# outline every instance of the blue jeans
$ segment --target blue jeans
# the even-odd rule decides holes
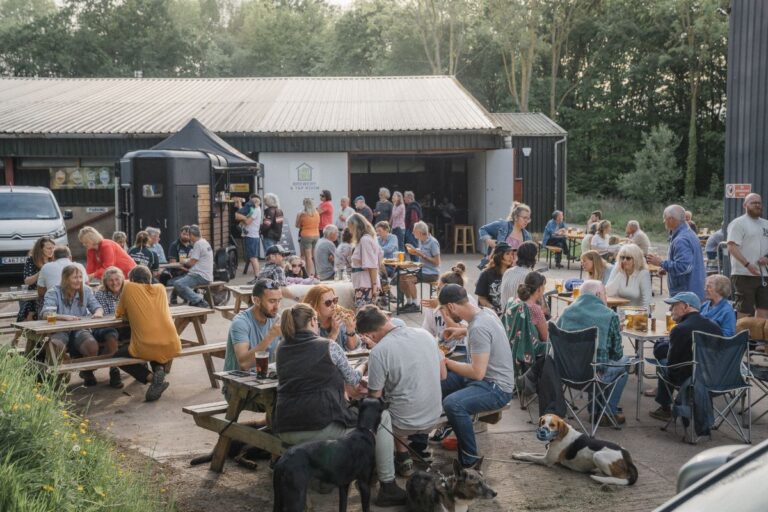
[[[270,247],[278,244],[280,240],[276,240],[266,237],[262,237],[262,242],[264,247],[265,253]]]
[[[628,376],[625,366],[618,367],[610,366],[603,366],[598,368],[601,372],[600,379],[605,382],[612,383],[618,379],[610,399],[609,404],[610,411],[615,415],[618,411],[619,404],[625,386],[628,380]],[[624,356],[620,360],[614,361],[608,361],[612,364],[620,364],[628,362],[628,357]]]
[[[500,389],[497,385],[487,381],[477,381],[460,376],[452,372],[448,372],[447,379],[441,382],[443,401],[443,408],[458,440],[458,458],[463,466],[470,466],[478,460],[476,443],[471,416],[480,412],[498,409],[509,403],[513,395]]]
[[[393,228],[391,232],[397,237],[398,243],[398,250],[402,252],[405,250],[404,241],[404,229],[399,227],[397,228]]]
[[[204,296],[195,292],[193,288],[196,286],[208,284],[210,282],[197,274],[185,274],[187,275],[177,277],[171,280],[168,284],[172,285],[176,294],[189,304],[195,306],[204,302]]]

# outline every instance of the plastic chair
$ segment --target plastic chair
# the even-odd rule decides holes
[[[621,366],[626,368],[627,364],[615,365],[597,362],[598,336],[598,327],[592,327],[578,331],[570,331],[562,330],[550,321],[549,326],[549,336],[555,364],[563,384],[567,408],[584,432],[593,438],[603,417],[607,417],[614,428],[619,429],[619,425],[610,409],[607,405],[615,390],[617,382],[625,375],[621,374],[610,382],[603,381],[597,371],[599,366]],[[578,414],[589,406],[590,410],[589,428],[586,428]],[[577,395],[587,392],[592,398],[588,403],[580,406],[575,402],[579,399]]]

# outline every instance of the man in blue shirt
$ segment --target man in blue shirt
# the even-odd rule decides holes
[[[704,261],[698,237],[689,227],[685,219],[685,211],[680,205],[670,205],[664,210],[663,221],[666,229],[671,233],[668,257],[664,260],[656,254],[648,254],[647,259],[648,263],[659,266],[668,274],[669,296],[682,292],[694,292],[702,301],[705,297],[704,287],[705,275]]]
[[[552,215],[552,219],[547,223],[543,234],[542,245],[562,248],[562,252],[555,253],[555,260],[556,268],[562,268],[561,259],[564,253],[567,259],[570,259],[568,245],[565,233],[567,227],[564,221],[564,213],[556,209]]]

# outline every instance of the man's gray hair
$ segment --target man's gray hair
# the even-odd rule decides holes
[[[331,224],[328,224],[323,230],[323,234],[325,238],[328,238],[331,234],[336,233],[338,233],[338,229],[335,225]]]
[[[389,189],[385,187],[381,187],[379,190],[379,194],[384,193],[385,198],[388,199],[391,197],[391,194]]]
[[[404,198],[408,198],[414,200],[415,200],[415,196],[413,191],[405,191],[404,194]]]
[[[200,239],[201,236],[201,230],[199,226],[197,225],[190,225],[189,227],[189,231],[190,235]]]
[[[674,219],[680,222],[680,223],[685,222],[685,210],[682,206],[675,204],[666,207],[663,213],[665,217]]]
[[[264,195],[264,202],[265,206],[270,207],[280,208],[279,200],[276,194],[270,193],[268,193]]]
[[[640,229],[640,225],[638,221],[634,220],[630,220],[627,224],[627,228],[628,227],[634,228],[638,230]]]
[[[422,221],[417,221],[413,226],[413,230],[417,230],[426,235],[429,235],[429,227],[426,223]]]
[[[147,227],[145,230],[150,237],[158,236],[161,234],[161,230],[155,227]]]
[[[340,201],[346,201],[348,203],[350,202],[350,198],[347,196],[342,196],[340,199]]]
[[[56,246],[53,252],[53,256],[54,260],[58,259],[67,258],[71,258],[71,252],[68,246]]]
[[[605,286],[601,281],[597,280],[587,280],[583,282],[580,288],[580,295],[587,295],[600,296],[601,292],[605,292]]]

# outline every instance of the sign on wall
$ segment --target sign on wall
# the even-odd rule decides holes
[[[319,166],[316,162],[298,161],[291,163],[291,177],[290,190],[301,193],[304,192],[311,192],[313,198],[320,190],[320,170]]]
[[[77,167],[75,168],[56,168],[50,169],[50,189],[54,190],[73,189],[110,189],[114,188],[113,173],[112,169],[108,167]]]
[[[752,189],[751,184],[747,183],[748,184],[725,184],[725,198],[744,198],[751,193]]]

